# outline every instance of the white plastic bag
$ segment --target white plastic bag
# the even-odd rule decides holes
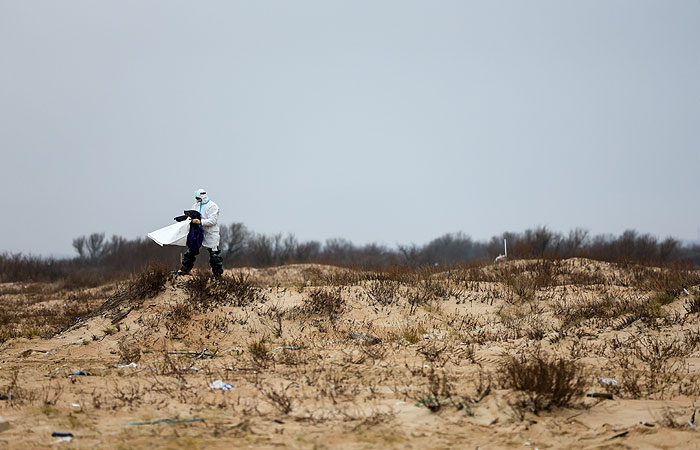
[[[209,387],[213,389],[228,390],[232,389],[235,387],[233,385],[226,383],[225,383],[220,379],[218,379],[211,383]]]
[[[187,237],[189,230],[190,220],[185,220],[154,231],[147,234],[147,236],[161,246],[166,245],[186,246]]]

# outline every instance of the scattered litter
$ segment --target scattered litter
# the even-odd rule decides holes
[[[68,436],[66,437],[62,437],[56,440],[52,443],[52,445],[59,444],[65,442],[72,442],[73,438],[72,436]]]
[[[69,432],[53,432],[51,436],[54,437],[73,437],[73,434]]]
[[[464,402],[460,402],[457,406],[458,409],[464,409],[467,413],[469,416],[474,417],[475,415],[475,414]]]
[[[136,368],[138,363],[132,362],[128,364],[118,364],[113,367],[120,368],[124,368],[129,367]]]
[[[402,401],[398,401],[400,402],[396,402],[395,405],[403,405],[407,403],[408,402]]]
[[[688,424],[695,432],[699,431],[697,426],[695,424],[695,418],[696,410],[693,410],[693,413],[689,421],[688,420]]]
[[[0,400],[11,400],[13,398],[12,394],[0,394]]]
[[[77,403],[72,403],[71,406],[74,407],[79,407],[77,408],[81,407],[81,405]]]
[[[281,347],[277,347],[271,350],[273,352],[279,350],[285,349],[296,350],[299,348],[295,346],[279,346]]]
[[[423,367],[423,369],[429,369],[432,367],[429,365],[425,364]]]
[[[190,419],[166,419],[148,422],[132,422],[124,424],[127,426],[153,425],[160,424],[182,423],[197,422],[202,422],[205,420],[202,418],[194,418]]]
[[[695,431],[699,431],[697,426],[690,421],[688,421],[688,425]]]
[[[690,295],[690,292],[685,288],[683,288],[684,291],[686,295]]]
[[[219,379],[220,380],[216,380],[209,385],[209,387],[213,389],[228,390],[232,389],[235,387],[233,385],[226,383]]]
[[[433,398],[427,398],[417,401],[414,406],[419,407],[421,406],[421,404],[428,406],[430,404],[434,404],[439,403],[439,399],[435,397],[431,397]]]
[[[588,392],[587,397],[597,398],[601,398],[606,399],[613,400],[613,394],[606,393],[602,393],[592,392],[594,393],[589,393]]]
[[[360,340],[364,340],[367,344],[372,345],[381,343],[382,341],[381,339],[375,336],[361,332],[356,331],[352,330],[354,331],[350,331],[349,336],[351,339]]]
[[[507,255],[507,241],[508,240],[504,239],[504,254],[499,254],[495,259],[494,263],[501,263],[506,262],[508,258]]]
[[[623,437],[630,433],[628,432],[630,431],[624,431],[624,432],[617,434],[608,439],[609,440],[614,440],[612,439]]]
[[[601,377],[600,379],[599,377],[599,382],[603,384],[613,385],[617,385],[618,384],[617,380],[609,378],[605,378]]]
[[[285,422],[281,420],[277,419],[274,419],[271,421],[279,424],[284,424]]]
[[[652,427],[656,426],[654,424],[643,421],[641,421],[640,424],[647,427]]]
[[[80,371],[73,373],[69,375],[69,377],[74,376],[91,376],[93,375],[89,372]]]
[[[217,356],[215,353],[208,352],[208,348],[206,348],[201,351],[166,351],[165,354],[173,354],[190,355],[187,357],[197,359],[205,357],[213,358]]]

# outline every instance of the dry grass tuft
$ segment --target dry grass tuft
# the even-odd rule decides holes
[[[227,275],[217,278],[212,277],[205,271],[195,270],[190,278],[185,281],[183,288],[188,295],[188,301],[196,307],[206,308],[215,305],[231,305],[240,307],[248,305],[262,298],[260,291],[250,279],[247,275],[241,274]]]
[[[501,382],[504,387],[513,389],[525,393],[530,404],[535,410],[547,410],[554,406],[558,407],[573,406],[576,400],[583,395],[586,382],[584,369],[579,363],[565,358],[554,356],[548,356],[538,349],[532,351],[524,352],[517,356],[505,356],[499,367],[501,374]]]
[[[308,296],[303,300],[303,304],[295,311],[303,316],[321,316],[333,322],[339,318],[346,310],[348,306],[345,300],[341,295],[340,290],[336,289],[332,290],[322,289],[318,289],[310,292]]]
[[[118,347],[119,363],[134,363],[138,362],[141,358],[142,354],[141,345],[137,341],[125,337],[119,340]]]
[[[152,298],[165,291],[166,283],[173,279],[173,275],[167,266],[160,264],[155,264],[147,267],[135,277],[119,285],[116,292],[101,306],[97,312],[101,312],[112,311],[122,305],[141,300]]]

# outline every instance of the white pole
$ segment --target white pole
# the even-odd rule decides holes
[[[504,255],[507,259],[507,242],[505,238],[504,239],[504,251],[505,251]]]

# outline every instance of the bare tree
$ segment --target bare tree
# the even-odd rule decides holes
[[[570,254],[572,254],[579,250],[587,244],[589,235],[589,231],[582,228],[574,228],[576,229],[570,230],[569,234],[565,241],[566,251]]]
[[[224,260],[227,261],[234,261],[242,256],[248,244],[251,234],[243,223],[233,223],[229,225],[221,227],[220,234],[220,246]]]
[[[95,259],[102,256],[104,248],[105,240],[105,233],[93,233],[87,237],[85,245],[88,258]]]
[[[296,249],[298,245],[298,242],[296,238],[293,234],[289,233],[284,239],[281,244],[277,256],[279,260],[278,263],[287,263],[294,259]]]
[[[321,246],[320,242],[316,241],[307,241],[297,245],[295,250],[294,259],[297,262],[310,262],[317,261],[321,252]]]
[[[408,245],[402,245],[398,244],[397,247],[404,259],[406,264],[412,267],[417,267],[420,263],[419,257],[420,258],[422,250],[414,244]]]
[[[86,238],[85,236],[81,236],[77,238],[73,238],[72,245],[74,249],[75,249],[78,254],[80,258],[84,258],[86,255],[85,245],[86,243]]]

